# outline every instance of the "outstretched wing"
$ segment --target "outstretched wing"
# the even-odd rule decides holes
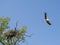
[[[45,11],[45,15],[44,13],[45,17],[45,19],[49,18],[47,17],[47,13]]]
[[[51,24],[49,20],[46,21],[50,26]]]

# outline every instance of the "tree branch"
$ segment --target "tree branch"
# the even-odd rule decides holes
[[[1,44],[5,45],[1,40],[0,43],[3,43]]]

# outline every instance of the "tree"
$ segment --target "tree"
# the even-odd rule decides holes
[[[11,30],[9,28],[11,27],[7,24],[9,24],[10,18],[8,17],[1,17],[0,20],[0,43],[3,45],[17,45],[17,43],[21,41],[25,41],[25,36],[26,30],[26,26],[22,26],[22,28],[17,30],[15,26],[15,28]],[[17,24],[16,25],[17,27]],[[6,30],[7,29],[9,30]]]

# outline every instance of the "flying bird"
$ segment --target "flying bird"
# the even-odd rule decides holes
[[[50,19],[49,21],[46,11],[44,14],[45,16],[45,20],[47,24],[51,25]]]

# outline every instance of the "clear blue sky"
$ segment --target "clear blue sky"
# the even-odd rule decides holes
[[[18,25],[19,23],[18,27],[21,27],[22,25],[26,25],[27,27],[28,36],[29,34],[33,34],[31,38],[27,37],[26,42],[25,43],[21,43],[21,45],[60,45],[60,19],[59,21],[60,17],[60,0],[0,0],[0,17],[5,16],[6,17],[10,17],[11,19],[10,23],[11,29],[15,27],[16,20],[17,21],[19,21]],[[48,14],[48,16],[51,21],[52,25],[50,26],[44,22],[44,12],[47,12]]]

